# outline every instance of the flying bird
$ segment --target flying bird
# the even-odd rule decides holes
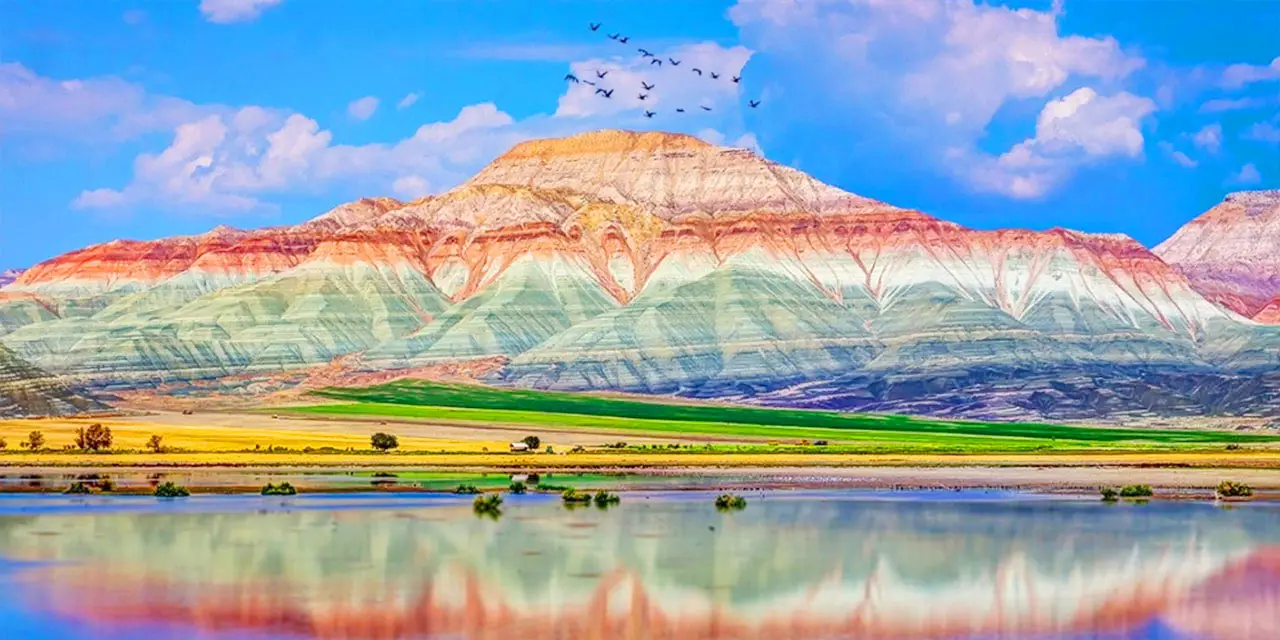
[[[682,62],[676,60],[672,58],[668,58],[668,60],[672,66],[678,66]]]
[[[655,114],[655,112],[645,110],[647,111],[643,112],[645,113],[645,117],[650,118],[652,118]]]
[[[663,64],[662,60],[657,58],[655,58],[650,61],[650,65],[656,64],[660,66]]]
[[[653,57],[655,56],[647,50],[643,48],[638,48],[638,52],[642,54],[642,58]]]
[[[701,106],[701,110],[702,109],[705,111],[711,111],[712,109],[711,107],[705,106]]]
[[[614,34],[609,34],[608,36],[609,38],[614,40],[618,40],[620,36],[621,35],[616,33]]]
[[[717,79],[721,76],[719,74],[715,72],[711,72],[709,76],[713,79]]]
[[[574,83],[580,83],[579,79],[573,74],[568,74],[564,76],[564,80]]]
[[[643,100],[647,99],[648,95],[649,94],[642,93],[638,94],[638,99],[643,101]]]
[[[602,72],[598,70],[595,72],[598,79],[602,79],[606,76],[608,75],[609,71],[607,70]]]
[[[676,112],[680,113],[684,113],[686,109],[682,108],[678,108],[677,107]]]
[[[607,91],[602,88],[596,88],[595,94],[602,95],[606,98],[610,98],[614,90],[609,90]]]
[[[646,91],[651,90],[657,86],[654,84],[649,84],[643,81],[641,82],[642,86]]]
[[[589,81],[582,81],[582,83],[592,86],[597,86],[596,82],[591,81],[587,80]]]
[[[741,78],[740,76],[733,76],[732,78],[732,82],[736,84],[740,82]]]
[[[602,23],[589,23],[589,26],[592,32],[597,31],[602,25]]]
[[[619,37],[619,42],[624,44],[628,43],[630,37],[624,36],[620,38]]]
[[[703,74],[702,70],[697,68],[693,68],[692,71],[696,73],[700,76],[704,75]]]
[[[759,106],[760,105],[760,101],[756,100],[749,100],[749,105],[751,108],[755,108]]]

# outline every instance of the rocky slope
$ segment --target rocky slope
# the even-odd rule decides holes
[[[1206,297],[1242,315],[1264,322],[1276,322],[1275,312],[1262,313],[1280,293],[1280,190],[1231,193],[1220,204],[1188,223],[1170,238],[1155,248],[1154,252],[1167,262],[1176,265]]]
[[[0,344],[0,418],[8,418],[49,415],[69,415],[86,411],[107,409],[102,403],[74,392],[55,377],[37,369],[14,355],[10,350]]]
[[[1275,409],[1269,385],[1245,399],[1213,391],[1280,363],[1280,330],[1249,324],[1200,295],[1187,276],[1127,237],[1054,231],[978,231],[845,192],[742,150],[719,148],[683,135],[603,131],[518,145],[453,191],[410,203],[374,198],[351,203],[298,226],[244,232],[222,228],[201,236],[92,246],[36,266],[0,292],[0,339],[19,355],[50,371],[97,384],[135,387],[175,381],[274,372],[341,360],[357,370],[396,370],[493,357],[509,359],[494,379],[507,384],[568,389],[609,389],[733,398],[741,401],[1008,417],[1030,413],[1064,416]],[[1179,382],[1193,379],[1199,392],[1188,395]],[[1138,390],[1117,399],[1112,387]]]

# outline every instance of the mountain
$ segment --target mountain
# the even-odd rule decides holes
[[[1280,190],[1231,193],[1221,203],[1188,223],[1153,250],[1165,261],[1178,267],[1201,293],[1211,300],[1242,315],[1261,322],[1280,323],[1280,226]]]
[[[264,376],[338,362],[353,372],[419,370],[445,363],[498,358],[505,364],[487,379],[500,384],[573,390],[613,390],[719,398],[760,404],[854,408],[1003,418],[1033,415],[1060,418],[1274,411],[1280,382],[1280,330],[1244,321],[1201,294],[1184,264],[1176,268],[1126,236],[1086,234],[1063,229],[979,231],[846,192],[743,150],[717,147],[687,135],[600,131],[516,145],[455,190],[406,204],[382,197],[349,203],[297,226],[248,231],[220,228],[203,235],[142,242],[119,241],[82,249],[37,265],[0,291],[0,342],[40,367],[90,385],[135,388],[239,376]]]
[[[55,377],[33,367],[14,355],[9,349],[0,344],[0,418],[10,418],[40,415],[63,415],[79,413],[85,411],[107,409],[106,405],[73,392]]]
[[[22,273],[22,269],[7,269],[0,272],[0,287],[3,287],[11,283],[19,277]]]

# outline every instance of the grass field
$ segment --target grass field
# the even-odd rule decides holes
[[[544,428],[598,430],[620,433],[686,435],[765,440],[818,440],[862,446],[869,451],[915,451],[963,453],[1117,449],[1130,450],[1168,450],[1190,448],[1218,448],[1228,444],[1266,445],[1280,440],[1278,436],[1217,431],[1165,430],[1086,427],[1033,423],[995,423],[925,419],[902,416],[637,401],[597,396],[418,381],[403,381],[361,389],[324,389],[315,395],[350,403],[292,407],[286,411],[316,415],[345,416],[379,416],[480,424],[525,425]]]

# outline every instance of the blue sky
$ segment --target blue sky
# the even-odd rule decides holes
[[[1280,188],[1280,2],[1033,2],[976,4],[968,0],[779,0],[604,2],[348,2],[336,0],[0,1],[0,260],[0,267],[23,267],[92,242],[202,232],[219,223],[247,227],[298,222],[363,194],[410,198],[450,188],[517,141],[609,127],[682,131],[722,144],[745,146],[845,189],[978,228],[1063,226],[1093,232],[1126,233],[1151,247],[1234,189]],[[623,94],[608,102],[561,80],[570,70],[585,78],[606,67],[621,87],[641,78],[659,83],[648,103]],[[683,68],[658,70],[603,34],[621,30],[637,45],[686,60]],[[740,86],[683,72],[694,64],[742,72]],[[606,23],[598,34],[586,29],[588,20]]]

